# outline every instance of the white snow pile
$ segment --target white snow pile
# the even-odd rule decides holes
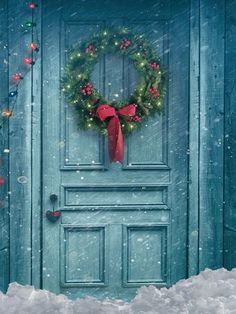
[[[158,289],[153,286],[141,287],[138,291],[136,296],[130,304],[120,300],[111,300],[107,299],[99,301],[89,296],[83,299],[78,299],[73,301],[62,295],[56,295],[45,290],[38,290],[31,286],[22,286],[16,283],[12,283],[9,287],[7,295],[0,293],[0,314],[12,314],[10,313],[25,314],[31,313],[38,314],[54,314],[58,313],[73,314],[135,314],[140,314],[144,313],[153,314],[223,314],[236,313],[236,268],[231,271],[230,272],[223,268],[216,270],[207,269],[198,275],[185,280],[180,281],[169,289],[165,288]]]

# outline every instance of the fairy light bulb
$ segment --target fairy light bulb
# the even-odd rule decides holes
[[[26,59],[25,57],[23,61],[24,63],[25,64],[30,65],[34,65],[34,62],[32,58],[26,57]]]
[[[8,110],[2,112],[2,116],[8,118],[12,116],[12,111]]]
[[[18,92],[16,90],[14,91],[9,92],[9,97],[13,97],[17,96]]]
[[[13,73],[12,79],[15,81],[19,81],[23,79],[23,78],[20,73],[15,73],[14,75]]]
[[[28,7],[31,9],[34,9],[38,7],[38,5],[37,4],[32,2],[33,3],[29,3]]]
[[[36,43],[32,42],[30,43],[30,47],[33,51],[38,52],[39,50],[38,45]]]
[[[31,28],[36,26],[36,23],[35,22],[27,21],[25,24],[26,27]]]

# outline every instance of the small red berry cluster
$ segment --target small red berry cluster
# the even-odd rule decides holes
[[[141,122],[141,120],[142,120],[140,116],[135,115],[135,116],[132,117],[132,121],[137,122]]]
[[[120,45],[120,49],[126,49],[133,43],[128,39],[126,38],[122,40]]]
[[[150,88],[149,89],[149,93],[154,97],[160,97],[160,93],[159,90],[155,89],[157,88],[152,87]]]
[[[85,49],[85,53],[88,54],[94,54],[96,52],[96,48],[94,47],[95,46],[91,44]]]
[[[93,88],[92,84],[90,82],[88,83],[82,87],[81,92],[82,94],[86,96],[90,96],[92,94]]]
[[[155,62],[154,62],[150,64],[150,67],[154,70],[158,70],[160,68],[160,64],[159,64]]]

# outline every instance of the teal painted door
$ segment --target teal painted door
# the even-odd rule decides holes
[[[173,7],[169,1],[123,1],[72,0],[68,1],[47,1],[43,9],[43,95],[42,99],[43,115],[43,225],[42,287],[58,293],[64,293],[71,297],[91,295],[101,298],[106,296],[128,299],[135,295],[137,288],[144,285],[168,286],[187,276],[187,224],[188,220],[187,203],[188,109],[189,39],[188,1],[178,1]],[[68,54],[68,49],[104,25],[126,25],[136,32],[141,32],[148,35],[152,43],[161,54],[162,61],[169,73],[165,111],[161,116],[157,116],[145,122],[140,130],[126,139],[125,159],[123,164],[109,164],[107,156],[107,140],[94,132],[84,132],[78,129],[76,113],[66,102],[60,92],[60,81]],[[135,85],[137,77],[132,65],[126,60],[113,55],[106,55],[94,69],[93,82],[109,99],[128,97]],[[46,211],[53,208],[49,197],[53,193],[59,197],[54,207],[62,212],[60,220],[54,224],[48,221],[45,216]]]

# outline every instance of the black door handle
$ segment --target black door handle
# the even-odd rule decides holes
[[[53,204],[54,203],[57,201],[58,197],[56,194],[51,194],[50,196],[50,200]]]

